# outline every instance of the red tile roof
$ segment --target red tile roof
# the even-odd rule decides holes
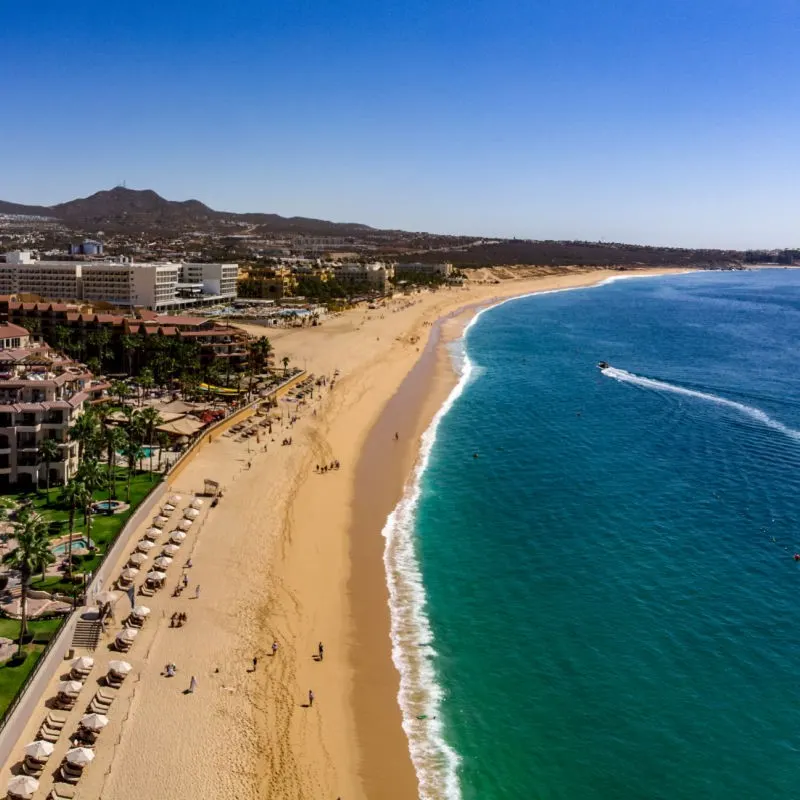
[[[19,337],[28,336],[30,331],[20,326],[11,323],[3,325],[0,325],[0,339]]]

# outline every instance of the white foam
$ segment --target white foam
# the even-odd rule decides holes
[[[507,303],[529,297],[599,287],[623,278],[659,276],[612,276],[593,286],[576,286],[529,293],[505,299],[477,312],[465,328],[462,336],[463,348],[455,353],[454,363],[460,370],[459,380],[423,435],[416,467],[402,499],[389,516],[382,532],[385,541],[384,562],[388,588],[391,623],[392,659],[400,675],[399,703],[412,760],[418,779],[421,800],[462,800],[458,771],[460,756],[446,741],[440,714],[444,694],[436,676],[434,637],[427,614],[425,589],[415,545],[415,517],[421,493],[421,486],[440,423],[472,380],[480,373],[481,368],[473,364],[466,351],[467,334],[484,314]]]
[[[800,431],[789,427],[771,417],[760,409],[710,393],[701,392],[658,380],[644,377],[613,367],[608,367],[600,371],[605,376],[623,382],[658,391],[664,391],[691,397],[731,408],[770,428],[796,440],[800,440]]]

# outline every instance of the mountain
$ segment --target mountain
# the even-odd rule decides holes
[[[233,231],[245,224],[266,232],[282,232],[300,234],[338,236],[351,236],[373,230],[367,226],[353,223],[335,223],[323,220],[299,217],[286,218],[276,214],[249,213],[239,214],[214,210],[197,200],[175,201],[168,200],[151,190],[133,190],[122,186],[100,191],[88,197],[77,199],[51,206],[32,206],[0,201],[0,214],[47,216],[84,231],[143,232],[166,233],[197,229],[213,232]]]

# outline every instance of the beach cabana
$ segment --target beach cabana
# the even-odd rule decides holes
[[[39,788],[39,782],[35,777],[24,775],[18,775],[11,778],[7,786],[7,797],[11,800],[30,800]]]
[[[160,570],[167,569],[172,563],[173,559],[170,557],[162,556],[154,560],[153,565]]]
[[[146,539],[140,541],[137,546],[138,551],[146,553],[156,545],[151,541]]]
[[[137,567],[144,563],[147,559],[147,557],[144,553],[140,552],[134,552],[129,558],[129,562]]]
[[[99,606],[116,603],[122,595],[118,592],[112,591],[103,591],[94,595],[94,602]]]
[[[163,532],[160,528],[154,527],[150,527],[145,531],[144,536],[148,539],[154,540],[158,538]]]
[[[115,639],[115,645],[116,649],[124,652],[131,648],[130,647],[138,634],[138,629],[134,628],[124,627],[117,635]]]
[[[163,528],[168,521],[168,517],[161,515],[157,515],[153,520],[153,526],[160,528]]]
[[[169,503],[168,503],[163,506],[162,511],[162,515],[168,515],[172,513],[175,509],[177,507]]]
[[[122,570],[120,574],[120,578],[125,580],[129,582],[136,578],[139,573],[139,569],[135,567],[127,567]]]
[[[128,621],[128,624],[137,627],[142,626],[145,620],[151,613],[149,607],[142,605],[138,605],[131,610]]]
[[[191,526],[192,525],[192,521],[187,519],[182,519],[178,525],[179,528],[184,531],[188,530]]]
[[[182,500],[182,496],[178,494],[174,494],[169,497],[169,503],[175,506]]]
[[[125,678],[131,671],[132,667],[128,662],[124,661],[112,660],[108,665],[108,671],[106,677],[106,684],[113,688],[117,688],[121,685]]]
[[[161,571],[153,570],[148,572],[145,579],[149,582],[159,584],[163,583],[166,578],[166,574]]]
[[[169,557],[174,556],[178,552],[179,548],[176,544],[166,544],[162,549],[162,553]]]
[[[194,508],[189,508],[184,511],[184,516],[186,519],[193,520],[198,517],[200,512]]]
[[[182,531],[176,530],[171,534],[170,541],[179,544],[186,538],[186,534]]]
[[[83,687],[83,684],[74,680],[69,680],[63,681],[58,685],[58,694],[67,697],[75,698],[79,694]]]
[[[197,497],[196,497],[191,501],[190,506],[195,509],[198,510],[203,507],[203,500]]]

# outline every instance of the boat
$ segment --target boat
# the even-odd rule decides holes
[[[597,364],[597,365],[600,370],[604,370],[608,368],[611,366],[607,363],[609,362],[601,361]]]

